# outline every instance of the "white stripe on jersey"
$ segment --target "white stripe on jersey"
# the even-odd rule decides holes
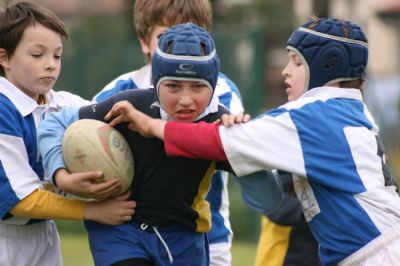
[[[25,198],[28,195],[34,190],[41,187],[38,176],[32,169],[29,164],[28,158],[23,140],[21,138],[8,135],[0,134],[0,156],[4,170],[13,189],[16,195],[21,199]]]

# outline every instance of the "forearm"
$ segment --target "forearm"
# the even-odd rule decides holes
[[[79,113],[77,108],[69,108],[65,109],[61,112],[49,115],[46,119],[41,122],[38,129],[38,141],[40,150],[43,160],[43,164],[46,171],[48,172],[49,176],[53,178],[54,174],[57,170],[61,168],[65,168],[64,161],[62,155],[62,142],[65,131],[68,126],[79,119]]]
[[[227,160],[219,134],[219,124],[211,124],[203,122],[193,124],[191,123],[183,123],[169,122],[165,124],[164,135],[165,149],[168,156],[182,156],[197,159],[205,159],[210,160],[225,161]]]
[[[78,220],[83,220],[86,203],[81,201],[65,198],[56,194],[41,189],[37,189],[28,196],[19,202],[10,212],[13,216],[25,217],[37,219],[55,219]]]

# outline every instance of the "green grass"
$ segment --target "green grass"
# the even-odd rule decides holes
[[[257,245],[256,243],[248,242],[241,242],[233,240],[232,251],[232,266],[253,266],[254,264],[256,249]]]
[[[61,246],[63,258],[64,266],[90,266],[94,265],[91,255],[86,234],[76,234],[60,233],[61,242]]]
[[[78,234],[60,233],[61,240],[62,246],[62,252],[64,260],[64,266],[93,266],[93,261],[90,252],[88,244],[87,236],[84,234]],[[233,261],[232,266],[252,266],[254,262],[255,253],[256,249],[256,244],[252,243],[244,242],[234,241],[232,249],[232,257]]]

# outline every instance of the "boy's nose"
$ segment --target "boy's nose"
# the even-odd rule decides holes
[[[288,66],[286,65],[284,69],[283,69],[281,73],[283,77],[289,76],[288,70]]]
[[[46,70],[54,70],[56,67],[58,62],[55,61],[57,60],[53,58],[49,58],[46,62],[45,67]]]
[[[181,96],[179,100],[179,103],[183,105],[188,105],[192,103],[193,102],[193,98],[189,95],[185,94]]]

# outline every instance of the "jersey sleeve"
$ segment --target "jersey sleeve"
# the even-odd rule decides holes
[[[305,220],[301,205],[299,201],[296,196],[291,196],[286,193],[284,193],[283,199],[279,209],[274,212],[269,214],[267,212],[266,214],[269,219],[275,223],[284,226],[291,226],[300,224],[305,223]]]
[[[37,189],[41,187],[40,177],[38,175],[31,167],[30,162],[28,151],[25,145],[36,145],[35,139],[31,139],[29,143],[25,143],[24,134],[26,134],[25,129],[21,126],[24,118],[17,115],[17,111],[11,111],[11,107],[2,102],[0,109],[0,185],[1,190],[0,197],[0,219],[4,219],[10,210],[20,201]],[[31,123],[34,131],[34,123],[32,118]]]
[[[198,123],[186,123],[168,122],[165,127],[165,134],[164,139],[166,152],[168,156],[182,156],[191,158],[221,161],[226,161],[227,158],[223,149],[218,130],[219,124],[214,124],[202,122]]]
[[[33,219],[60,219],[75,220],[79,221],[83,219],[84,212],[86,204],[85,202],[67,198],[63,197],[47,191],[41,189],[37,189],[32,193],[17,204],[10,212],[12,215],[20,217],[25,217]]]
[[[279,115],[273,116],[266,114],[243,124],[239,124],[229,127],[220,127],[219,132],[223,147],[230,164],[235,173],[239,176],[245,175],[262,170],[277,169],[296,174],[301,176],[305,176],[305,164],[300,139],[298,135],[296,127],[291,119],[289,112],[284,112]]]
[[[240,187],[243,200],[248,206],[256,211],[261,213],[265,215],[272,213],[278,209],[283,199],[283,192],[282,187],[278,178],[273,175],[270,171],[261,171],[238,178],[236,176],[235,178]]]
[[[40,152],[42,156],[43,164],[44,169],[48,172],[49,176],[53,179],[56,171],[61,168],[65,168],[65,164],[62,155],[62,142],[65,131],[68,126],[79,119],[79,108],[64,108],[61,112],[53,113],[49,115],[39,124],[38,131],[38,141]]]
[[[243,124],[238,124],[228,127],[204,123],[190,124],[170,122],[166,123],[164,139],[166,152],[170,156],[183,156],[191,158],[206,159],[221,161],[228,159],[229,162],[234,172],[237,176],[241,176],[256,172],[263,170],[274,169],[280,169],[303,176],[305,176],[305,170],[303,154],[297,130],[290,117],[290,114],[287,112],[277,116],[264,115]]]

